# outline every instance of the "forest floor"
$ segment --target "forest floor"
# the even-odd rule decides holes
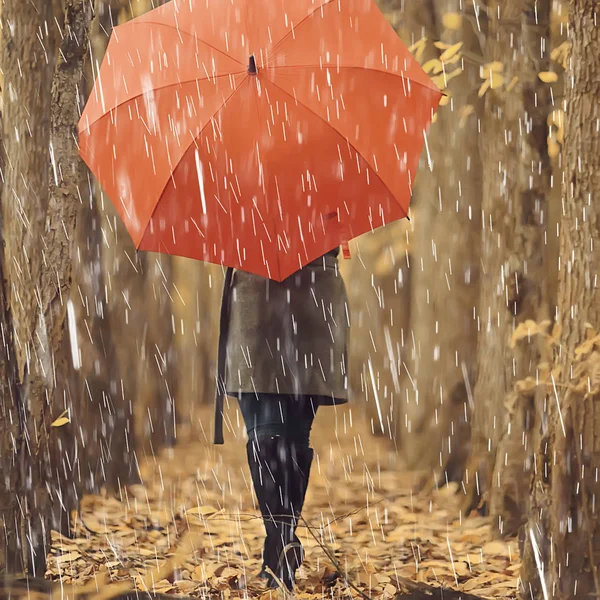
[[[372,437],[367,424],[351,407],[321,409],[311,435],[315,456],[303,517],[309,525],[298,528],[306,551],[306,560],[298,575],[296,597],[310,599],[326,596],[356,598],[359,594],[347,584],[348,580],[374,600],[394,597],[403,577],[491,598],[516,598],[520,561],[516,541],[493,541],[488,519],[481,517],[461,518],[456,488],[444,488],[427,495],[413,493],[418,478],[404,471],[388,440]],[[208,410],[201,415],[206,431],[205,439],[183,442],[157,456],[139,457],[142,484],[122,490],[121,498],[91,496],[84,499],[73,539],[62,539],[54,533],[47,575],[66,583],[99,585],[115,581],[162,593],[211,598],[257,597],[266,592],[255,576],[259,569],[263,530],[251,493],[251,484],[245,460],[245,443],[237,412],[231,409],[225,446],[215,447],[208,442],[211,418]],[[323,548],[335,556],[337,570]]]

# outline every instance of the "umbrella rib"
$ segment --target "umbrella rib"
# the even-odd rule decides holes
[[[199,132],[197,136],[194,136],[192,140],[183,153],[181,158],[183,158],[192,145],[199,139],[205,130],[214,118],[219,115],[219,114],[247,80],[248,75],[233,92],[228,96],[214,113],[212,117],[206,122]],[[155,214],[161,199],[169,183],[173,176],[173,173],[171,173],[164,185],[163,188],[157,198],[156,204],[153,208],[149,218],[148,223],[144,228],[144,232],[139,243],[136,244],[136,249],[138,249],[148,228],[150,222]]]
[[[401,79],[405,79],[411,83],[418,85],[433,92],[438,92],[441,97],[443,93],[436,85],[430,86],[402,74],[378,69],[371,67],[363,67],[351,65],[341,66],[330,64],[324,64],[322,65],[287,65],[271,66],[266,68],[265,71],[287,69],[316,69],[331,68],[340,71],[351,69],[365,71],[374,72],[395,77]]]
[[[324,122],[329,127],[335,131],[338,135],[344,139],[347,143],[367,164],[371,169],[374,175],[382,184],[391,196],[400,206],[407,217],[407,213],[388,186],[368,159],[351,143],[349,139],[336,129],[332,124],[327,121],[317,113],[307,106],[284,89],[279,86],[269,79],[268,78],[269,83],[275,87],[295,102],[303,107],[317,118]]]
[[[129,98],[120,102],[115,106],[110,108],[99,117],[87,125],[80,133],[83,133],[89,130],[94,125],[104,118],[109,115],[110,111],[113,111],[128,103],[149,93],[157,91],[161,91],[169,88],[179,86],[190,83],[202,81],[207,81],[219,78],[244,74],[245,70],[239,72],[231,73],[227,73],[220,75],[216,75],[213,77],[205,77],[197,78],[176,82],[153,88],[147,91],[138,93]]]
[[[277,43],[272,46],[271,52],[274,53],[278,47],[279,48],[282,43],[288,39],[290,35],[295,34],[299,27],[320,10],[324,7],[334,2],[334,0],[327,0],[324,2],[303,18],[302,18],[296,26],[291,28]]]
[[[144,20],[140,22],[134,22],[134,26],[140,26],[144,24],[149,24],[161,26],[177,31],[179,33],[183,33],[193,38],[198,41],[217,52],[239,64],[244,67],[247,66],[226,52],[210,44],[204,40],[193,33],[184,30],[165,23]]]

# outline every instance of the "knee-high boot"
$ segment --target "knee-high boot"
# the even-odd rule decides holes
[[[247,443],[247,455],[254,487],[266,531],[266,536],[263,553],[263,566],[260,575],[266,577],[270,587],[277,587],[277,581],[267,572],[267,566],[291,591],[294,583],[296,571],[303,561],[304,553],[300,542],[296,535],[296,529],[303,505],[309,478],[310,469],[313,457],[313,450],[306,445],[302,445],[282,437],[263,437]]]

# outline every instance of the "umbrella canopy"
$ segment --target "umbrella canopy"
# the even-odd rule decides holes
[[[281,280],[340,243],[407,215],[411,192],[425,133],[442,96],[371,0],[174,0],[115,29],[79,126],[81,154],[113,202],[138,249],[174,254],[212,262]]]

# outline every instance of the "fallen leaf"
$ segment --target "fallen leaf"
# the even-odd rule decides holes
[[[440,57],[440,61],[443,62],[447,61],[455,55],[463,47],[463,42],[459,42],[454,44],[448,48],[442,53]]]
[[[445,13],[442,17],[442,21],[443,25],[446,29],[453,30],[459,30],[462,25],[462,16],[458,13]]]
[[[538,76],[541,81],[545,83],[553,83],[558,81],[558,74],[554,72],[546,71],[538,73]]]

